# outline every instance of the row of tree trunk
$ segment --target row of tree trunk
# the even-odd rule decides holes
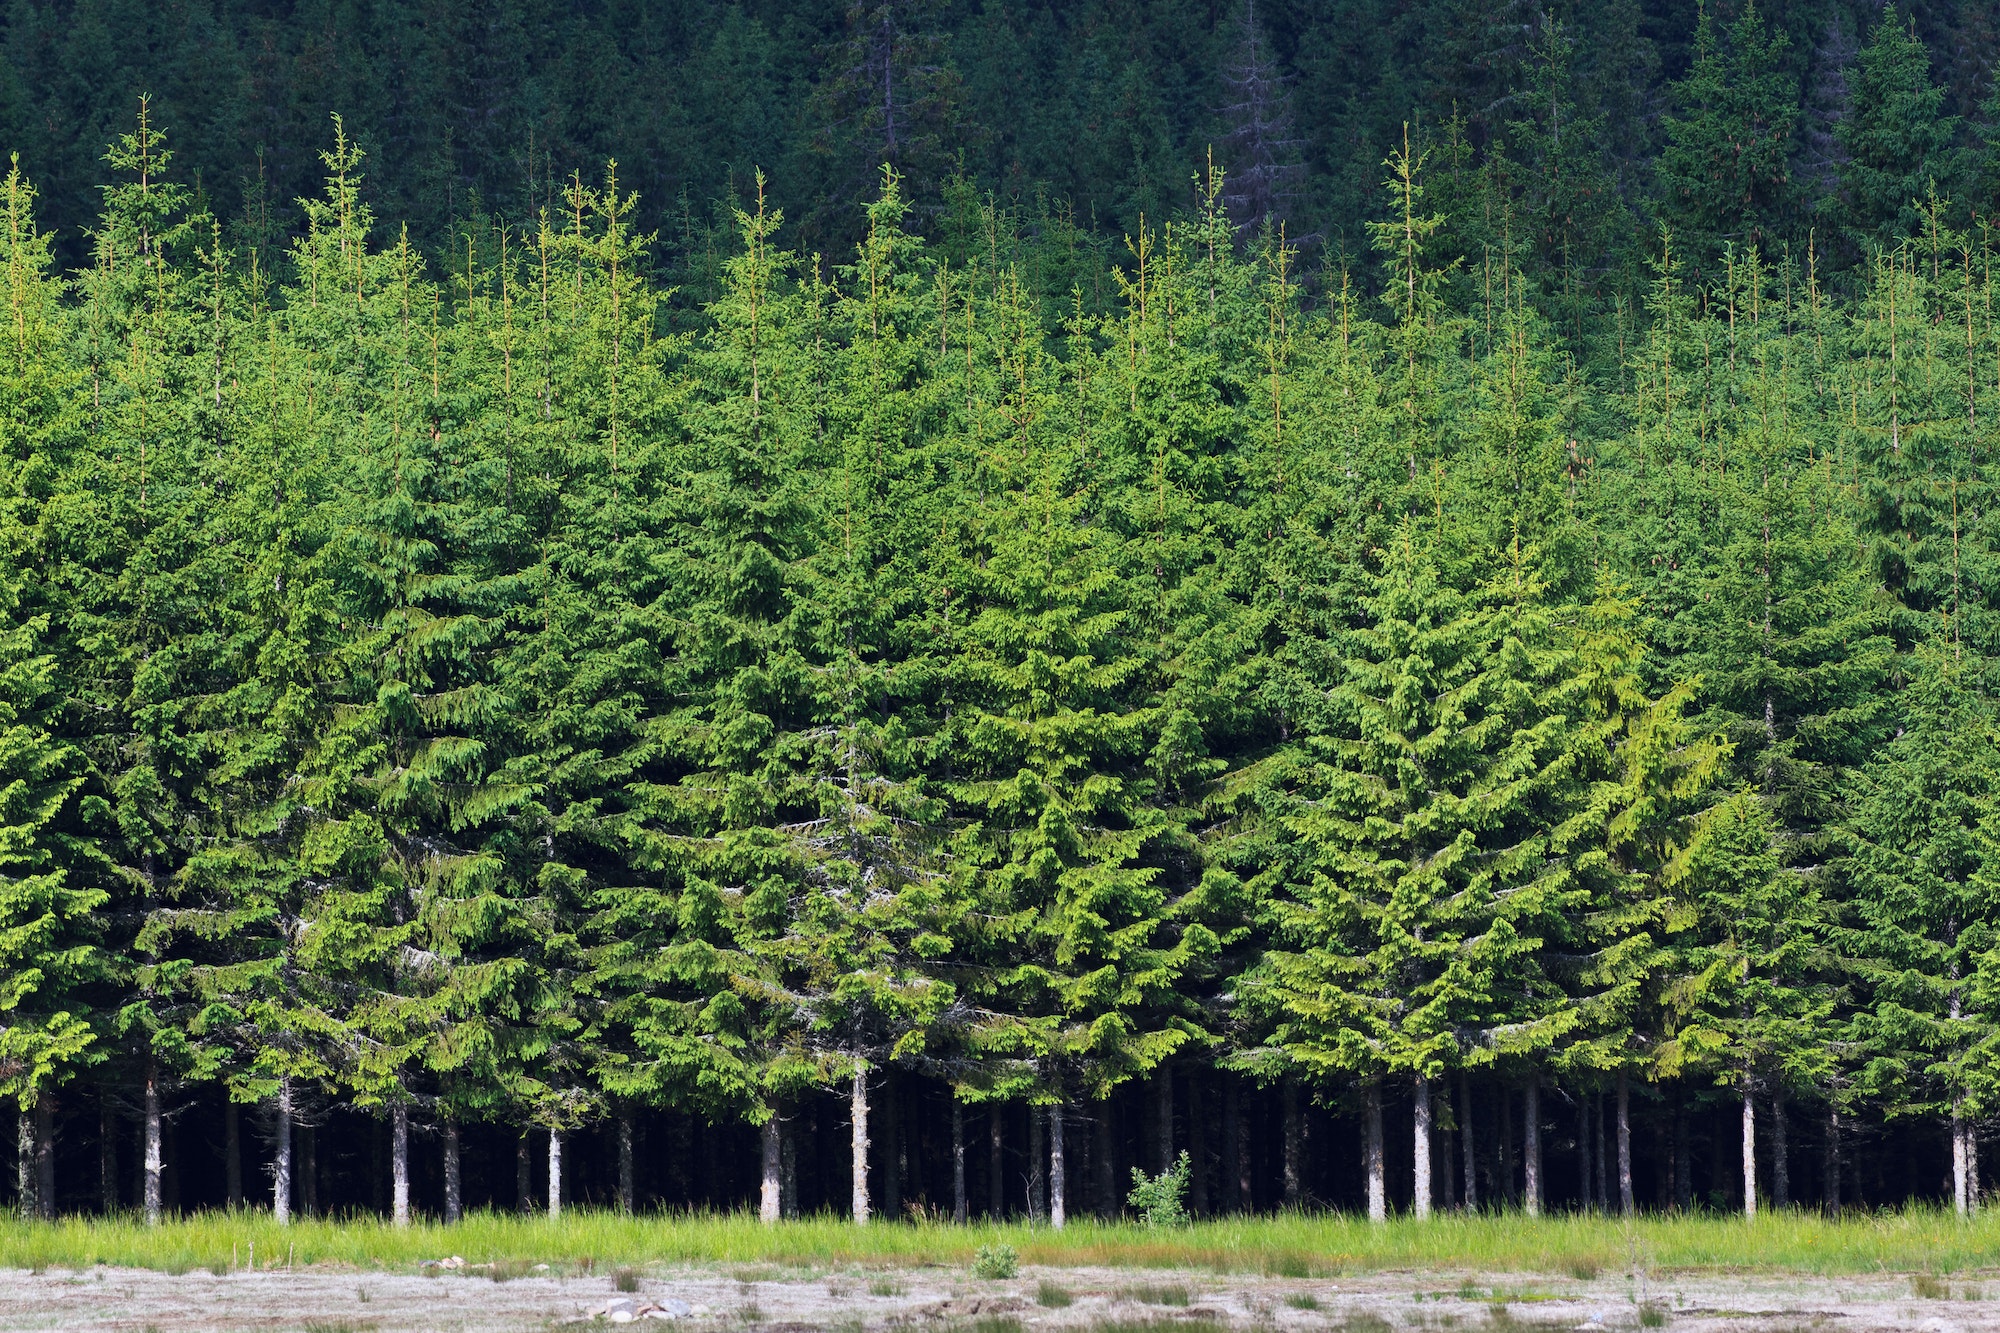
[[[1440,1209],[1517,1205],[1533,1217],[1545,1209],[1542,1085],[1534,1076],[1518,1087],[1521,1126],[1514,1132],[1512,1091],[1494,1099],[1495,1171],[1504,1198],[1481,1200],[1481,1148],[1468,1081],[1415,1079],[1411,1088],[1410,1212],[1420,1220]],[[1185,1080],[1185,1124],[1196,1170],[1195,1198],[1235,1212],[1252,1206],[1251,1123],[1233,1079],[1224,1088],[1219,1118],[1199,1078]],[[1635,1214],[1630,1087],[1620,1078],[1611,1092],[1576,1097],[1579,1196],[1589,1207]],[[1024,1189],[1027,1214],[1060,1229],[1071,1211],[1070,1107],[1028,1107]],[[870,1131],[880,1077],[857,1071],[846,1092],[851,1140],[849,1213],[857,1224],[868,1224],[878,1207],[871,1189],[871,1165],[882,1171],[889,1212],[899,1206],[895,1106],[889,1104],[891,1146],[879,1155]],[[18,1201],[22,1217],[54,1217],[55,1137],[51,1098],[43,1097],[18,1117]],[[786,1116],[773,1113],[760,1126],[759,1212],[767,1224],[797,1213],[796,1150]],[[1383,1222],[1391,1210],[1383,1083],[1363,1088],[1360,1144],[1367,1216]],[[169,1205],[163,1189],[165,1138],[157,1073],[149,1070],[141,1090],[143,1163],[137,1199],[147,1220],[156,1223]],[[290,1083],[280,1083],[273,1110],[270,1206],[277,1221],[288,1222],[295,1212],[297,1112]],[[1280,1141],[1273,1164],[1286,1207],[1303,1204],[1304,1122],[1295,1085],[1278,1089]],[[1175,1078],[1155,1075],[1142,1108],[1144,1158],[1163,1171],[1175,1160]],[[399,1102],[388,1107],[389,1216],[400,1227],[412,1218],[409,1106]],[[1949,1133],[1952,1201],[1961,1215],[1974,1210],[1980,1197],[1976,1126],[1960,1107],[1952,1116]],[[1098,1211],[1116,1212],[1120,1198],[1112,1111],[1090,1116],[1097,1136],[1088,1146]],[[969,1218],[966,1107],[954,1098],[949,1104],[951,1217],[962,1224]],[[1792,1203],[1785,1103],[1773,1097],[1768,1129],[1771,1201],[1781,1208]],[[464,1209],[460,1126],[442,1123],[443,1220],[455,1223]],[[1741,1098],[1742,1209],[1753,1217],[1758,1207],[1757,1098]],[[616,1199],[623,1211],[636,1207],[635,1122],[629,1111],[616,1119]],[[245,1203],[239,1106],[227,1102],[223,1108],[225,1188],[232,1207]],[[992,1112],[986,1118],[990,1213],[1004,1214],[1003,1121]],[[1684,1208],[1693,1202],[1687,1137],[1678,1118],[1667,1164],[1673,1201]],[[1822,1205],[1840,1210],[1840,1117],[1829,1111]],[[546,1212],[557,1219],[563,1211],[563,1131],[548,1130]],[[117,1209],[113,1116],[106,1103],[100,1148],[105,1211]],[[516,1146],[516,1200],[529,1200],[533,1146],[525,1133]],[[1209,1132],[1221,1129],[1220,1179],[1209,1179]],[[313,1208],[308,1171],[306,1208]]]

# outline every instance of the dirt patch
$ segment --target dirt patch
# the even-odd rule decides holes
[[[933,1328],[977,1332],[1181,1333],[1238,1328],[1304,1333],[1387,1333],[1391,1330],[1672,1329],[1687,1333],[1878,1333],[2000,1333],[2000,1279],[1879,1276],[1839,1278],[1603,1273],[1588,1277],[1402,1272],[1323,1280],[1170,1271],[1028,1268],[1009,1281],[979,1281],[961,1269],[637,1269],[614,1275],[471,1267],[414,1271],[315,1269],[173,1275],[130,1269],[0,1273],[0,1330],[75,1328],[192,1333],[196,1330],[272,1330],[284,1333],[464,1333],[637,1325],[699,1333],[876,1333]]]

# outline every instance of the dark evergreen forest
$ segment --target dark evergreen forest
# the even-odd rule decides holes
[[[1982,1142],[2000,1123],[2000,513],[1995,512],[2000,19],[1985,5],[1772,4],[1094,3],[159,5],[19,1],[0,18],[0,138],[7,149],[0,391],[0,1089],[19,1109],[13,1192],[23,1216],[256,1204],[281,1215],[586,1206],[1049,1218],[1123,1211],[1132,1176],[1186,1159],[1191,1210],[1706,1209],[1980,1204]]]

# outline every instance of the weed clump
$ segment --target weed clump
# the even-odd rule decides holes
[[[639,1288],[639,1272],[631,1267],[619,1267],[614,1272],[613,1277],[615,1290],[624,1293],[636,1293]]]
[[[1012,1245],[1003,1244],[981,1245],[976,1251],[972,1267],[974,1277],[989,1280],[999,1280],[1010,1279],[1017,1275],[1019,1266],[1019,1253]]]
[[[1054,1282],[1044,1279],[1038,1284],[1037,1303],[1046,1308],[1065,1308],[1073,1304],[1073,1294],[1066,1288]]]
[[[1128,1203],[1139,1212],[1149,1227],[1174,1227],[1186,1224],[1189,1220],[1184,1203],[1191,1170],[1189,1153],[1184,1149],[1175,1163],[1150,1178],[1139,1168],[1132,1168],[1134,1186],[1128,1196]]]

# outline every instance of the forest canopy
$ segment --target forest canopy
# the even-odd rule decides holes
[[[1991,491],[2000,354],[1993,302],[2000,149],[1990,74],[1939,62],[1994,40],[1976,9],[1762,11],[1745,2],[1686,22],[1639,6],[1525,16],[1513,47],[1480,21],[1404,30],[1339,115],[1317,99],[1343,7],[1174,8],[658,6],[273,16],[259,10],[19,6],[7,15],[0,125],[9,132],[0,396],[0,1089],[19,1110],[14,1195],[24,1215],[268,1202],[277,1213],[606,1203],[929,1216],[1122,1211],[1131,1175],[1186,1160],[1190,1209],[1743,1208],[1939,1200],[1975,1208],[2000,1079],[2000,540]],[[1079,109],[1111,86],[1147,139]],[[166,51],[182,80],[125,95]]]

